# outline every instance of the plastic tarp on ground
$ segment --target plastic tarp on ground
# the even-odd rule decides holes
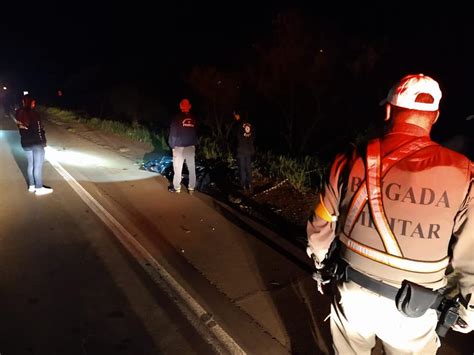
[[[173,158],[170,156],[164,156],[159,159],[154,159],[146,162],[141,166],[145,170],[155,172],[167,178],[171,184],[174,174],[173,165]],[[209,169],[200,161],[196,161],[196,189],[201,191],[205,189],[211,182]],[[182,181],[185,186],[189,180],[189,175],[186,164],[184,164],[183,168],[182,177],[183,175]]]

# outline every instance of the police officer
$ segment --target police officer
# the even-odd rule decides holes
[[[381,138],[370,141],[365,148],[337,156],[326,179],[313,215],[307,225],[308,253],[313,259],[317,269],[324,269],[329,262],[328,251],[335,239],[340,246],[336,252],[342,265],[343,277],[337,283],[337,289],[331,307],[331,330],[335,352],[339,354],[370,354],[377,337],[381,340],[387,354],[435,354],[440,344],[436,329],[438,320],[436,308],[439,302],[438,291],[445,288],[448,280],[446,269],[452,270],[463,300],[458,312],[463,320],[452,328],[465,334],[474,328],[474,217],[473,164],[468,158],[431,141],[430,130],[439,117],[439,104],[442,94],[437,82],[428,76],[419,74],[405,76],[389,92],[385,102],[387,133]]]
[[[196,184],[195,153],[195,145],[197,144],[196,123],[196,119],[190,112],[192,106],[188,99],[182,99],[179,105],[181,112],[175,116],[171,123],[169,138],[169,144],[173,152],[173,166],[174,170],[173,185],[169,187],[169,192],[180,193],[181,189],[182,171],[184,161],[185,160],[189,173],[188,193],[193,194]]]

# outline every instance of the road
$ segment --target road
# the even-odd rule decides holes
[[[0,232],[2,269],[0,276],[2,319],[0,323],[0,354],[199,354],[230,353],[266,354],[325,354],[330,352],[330,337],[326,317],[329,311],[328,299],[317,294],[309,273],[311,266],[304,252],[276,233],[228,206],[200,193],[175,195],[167,192],[167,181],[156,174],[139,170],[135,160],[147,153],[147,146],[129,144],[77,124],[46,121],[49,159],[44,168],[45,184],[54,187],[53,195],[35,196],[27,191],[24,177],[26,164],[14,124],[10,119],[0,119],[0,148],[1,173]],[[474,352],[474,337],[450,333],[438,354],[470,354]]]
[[[176,353],[191,354],[212,353],[212,348],[186,319],[166,293],[158,288],[117,241],[114,235],[54,170],[49,163],[45,165],[45,179],[55,190],[52,195],[38,197],[26,191],[23,173],[26,162],[19,147],[18,134],[11,123],[3,121],[1,129],[0,152],[2,170],[0,181],[2,196],[0,204],[1,241],[0,256],[2,263],[0,274],[0,354],[139,354]]]

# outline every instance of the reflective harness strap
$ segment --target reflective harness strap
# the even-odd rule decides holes
[[[445,269],[449,263],[449,258],[448,256],[440,260],[434,261],[420,261],[408,259],[388,254],[384,252],[371,248],[354,240],[343,234],[339,235],[339,239],[347,248],[356,253],[367,258],[400,270],[422,273],[434,273]]]
[[[366,188],[368,195],[368,200],[372,217],[376,228],[387,252],[392,255],[403,257],[402,252],[387,220],[383,206],[382,195],[380,171],[381,170],[380,157],[380,141],[377,139],[369,144],[367,148],[366,165]]]
[[[382,177],[398,162],[421,149],[436,144],[426,137],[422,137],[414,140],[406,144],[396,151],[385,157],[381,160],[380,155],[380,140],[374,140],[368,145],[366,163],[366,182],[361,184],[352,199],[347,215],[344,227],[344,231],[339,238],[344,245],[358,254],[381,263],[400,269],[405,270],[425,273],[429,273],[439,271],[446,267],[449,261],[449,257],[433,262],[429,262],[404,259],[403,255],[386,216],[383,208],[381,182]],[[372,219],[385,248],[385,252],[374,249],[353,240],[350,236],[355,224],[368,200]]]
[[[420,137],[422,138],[417,138],[401,147],[397,150],[384,157],[380,162],[381,165],[380,170],[380,177],[383,178],[392,167],[398,162],[404,159],[419,150],[437,144],[433,142],[426,137]],[[343,230],[346,235],[350,236],[357,220],[367,201],[368,197],[366,184],[362,181],[358,189],[354,195],[348,210]]]

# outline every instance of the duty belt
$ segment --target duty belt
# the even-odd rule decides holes
[[[395,287],[374,279],[354,269],[348,265],[345,271],[346,272],[345,279],[353,281],[359,285],[377,294],[393,300],[395,300],[397,294],[399,289]]]
[[[345,274],[344,280],[350,280],[356,283],[364,288],[373,292],[377,294],[392,300],[396,300],[400,289],[372,278],[362,273],[347,265],[345,269]],[[437,310],[442,300],[441,294],[439,294],[440,297],[429,307]],[[432,290],[433,294],[437,291]]]

